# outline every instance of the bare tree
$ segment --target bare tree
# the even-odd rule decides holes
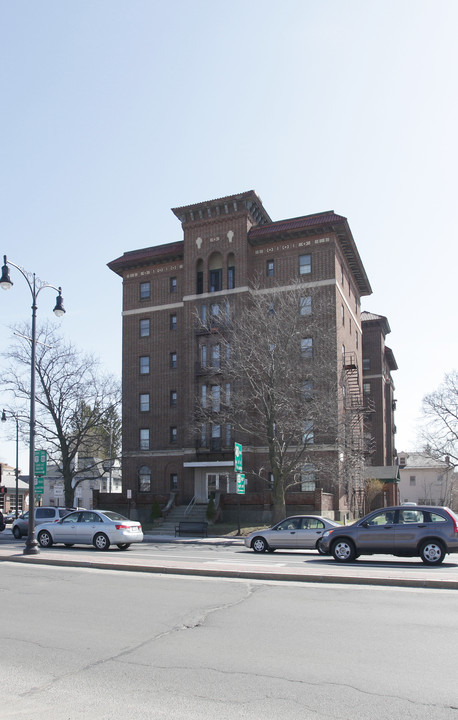
[[[444,460],[448,458],[451,465],[456,467],[458,463],[458,371],[454,370],[446,375],[438,389],[424,397],[422,408],[424,420],[421,433],[426,452],[431,458]]]
[[[119,440],[120,426],[118,411],[120,400],[120,389],[118,381],[112,376],[103,373],[99,361],[91,355],[84,354],[68,343],[50,325],[45,325],[37,333],[36,370],[36,417],[35,436],[42,449],[47,449],[50,458],[61,470],[64,483],[65,505],[73,505],[75,489],[91,470],[94,476],[100,476],[104,473],[101,465],[89,467],[87,462],[82,470],[78,468],[78,454],[86,455],[89,451],[93,457],[107,458],[107,432],[114,428],[114,457]],[[20,413],[26,416],[30,393],[29,381],[30,373],[30,346],[28,327],[17,328],[15,344],[3,355],[10,362],[1,379],[5,386],[15,397]]]
[[[336,447],[338,436],[338,419],[339,391],[335,329],[335,302],[328,287],[316,290],[298,282],[286,290],[275,287],[266,291],[256,283],[243,299],[236,298],[237,305],[212,305],[212,314],[205,321],[205,328],[212,336],[212,355],[208,376],[196,399],[195,429],[201,436],[211,432],[212,427],[230,426],[235,439],[245,444],[264,447],[268,462],[249,469],[253,475],[271,483],[274,522],[286,516],[285,492],[298,486],[306,469],[333,475],[332,462],[316,447]]]
[[[374,503],[377,497],[382,493],[385,483],[379,479],[375,478],[368,478],[364,480],[365,512],[369,512],[374,509]]]

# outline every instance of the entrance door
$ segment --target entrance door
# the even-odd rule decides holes
[[[219,491],[224,492],[229,492],[229,478],[227,474],[207,473],[206,475],[207,497],[210,497],[211,494]]]

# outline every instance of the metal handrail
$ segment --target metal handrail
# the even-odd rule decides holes
[[[194,495],[187,507],[184,513],[184,516],[187,517],[190,513],[192,509],[196,502],[196,496]]]

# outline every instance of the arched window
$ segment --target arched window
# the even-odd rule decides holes
[[[151,472],[148,466],[143,466],[139,468],[138,477],[138,488],[139,492],[151,492]]]
[[[199,259],[197,263],[196,272],[196,293],[201,295],[204,291],[204,269],[203,260]]]
[[[220,253],[213,253],[209,260],[209,292],[217,292],[222,290],[222,257]]]

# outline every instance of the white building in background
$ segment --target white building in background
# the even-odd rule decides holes
[[[87,509],[93,509],[93,491],[98,490],[105,493],[122,493],[121,467],[119,460],[114,460],[110,471],[109,464],[97,458],[79,458],[78,462],[80,470],[75,482],[73,502],[73,507],[83,507]],[[65,506],[64,484],[61,471],[57,465],[48,465],[47,474],[44,479],[44,489],[41,504],[45,506]]]
[[[414,502],[418,504],[440,505],[453,506],[453,493],[456,480],[448,458],[444,461],[433,459],[421,452],[399,452],[398,457],[400,476],[399,488],[400,502]]]

